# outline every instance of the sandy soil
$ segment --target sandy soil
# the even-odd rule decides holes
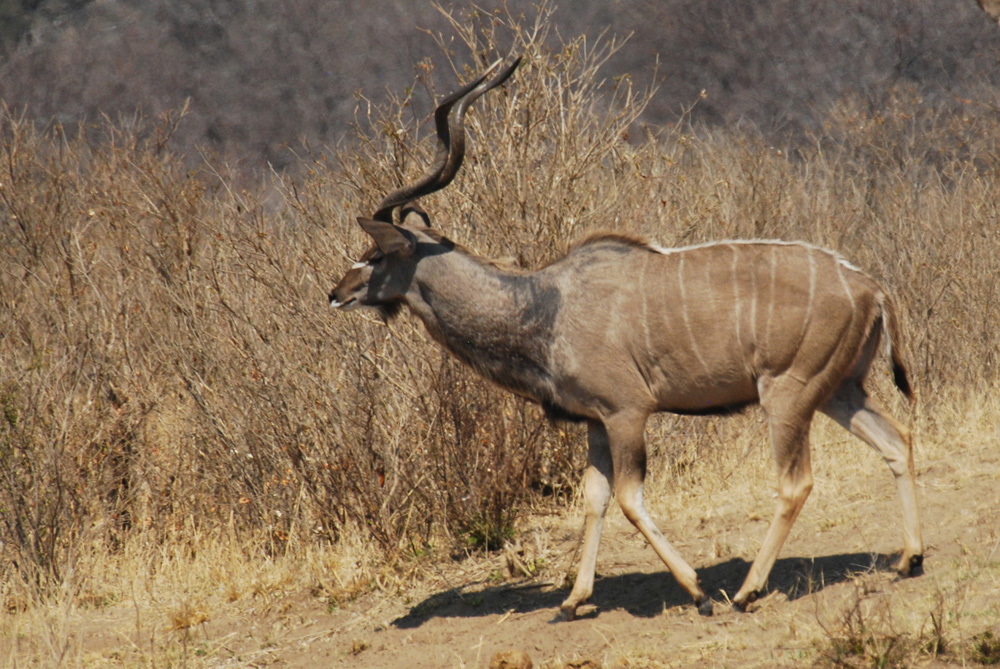
[[[745,614],[731,609],[725,596],[738,590],[767,523],[758,513],[719,513],[692,526],[690,513],[672,521],[657,512],[658,523],[698,571],[715,602],[715,616],[703,618],[616,507],[611,509],[598,565],[599,575],[592,601],[572,623],[555,617],[566,592],[553,584],[574,567],[580,526],[579,512],[536,520],[537,527],[521,537],[524,544],[536,543],[520,559],[546,559],[538,579],[511,578],[504,554],[421,566],[425,573],[410,590],[376,589],[350,603],[331,608],[326,601],[302,591],[235,604],[231,610],[213,611],[184,633],[161,631],[159,643],[173,643],[180,666],[385,667],[522,667],[527,656],[535,667],[799,666],[816,664],[829,655],[829,639],[843,633],[847,612],[856,610],[877,639],[893,635],[925,644],[936,617],[944,620],[951,647],[949,655],[915,654],[922,665],[939,666],[970,660],[964,643],[985,628],[1000,633],[1000,515],[1000,450],[990,444],[961,454],[960,463],[941,458],[918,465],[926,550],[925,574],[899,581],[889,566],[900,538],[898,500],[886,469],[844,472],[858,484],[847,500],[824,496],[818,484],[772,573],[768,593]],[[134,639],[156,637],[156,630],[141,630],[125,606],[87,613],[77,630],[95,663],[126,661]],[[739,557],[710,557],[731,537],[740,537]]]

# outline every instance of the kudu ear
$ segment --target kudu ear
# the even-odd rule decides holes
[[[358,222],[363,229],[370,235],[383,255],[398,254],[404,256],[412,254],[415,249],[415,240],[410,233],[390,223],[359,217]]]

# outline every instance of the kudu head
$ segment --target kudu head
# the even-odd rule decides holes
[[[464,116],[470,104],[484,93],[501,84],[512,74],[520,62],[518,58],[492,78],[487,79],[500,66],[501,60],[494,63],[477,79],[445,98],[436,109],[434,115],[437,138],[437,149],[433,164],[421,178],[411,184],[403,186],[385,196],[371,218],[359,217],[358,222],[374,243],[334,287],[329,296],[332,307],[347,310],[362,306],[375,307],[385,319],[396,314],[411,283],[418,263],[426,255],[442,252],[442,243],[447,249],[452,245],[438,235],[427,235],[429,221],[425,213],[412,202],[421,197],[444,188],[451,183],[462,164],[465,152]],[[415,227],[405,222],[411,212],[423,221]],[[400,210],[399,223],[394,222],[394,211]],[[430,238],[435,243],[423,243]]]

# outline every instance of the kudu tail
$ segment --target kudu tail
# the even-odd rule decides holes
[[[895,304],[889,297],[885,296],[882,303],[882,319],[886,346],[892,369],[894,383],[901,392],[911,401],[916,398],[909,380],[903,355],[902,336]]]

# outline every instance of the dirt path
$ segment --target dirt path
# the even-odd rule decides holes
[[[899,541],[899,510],[894,488],[885,470],[849,472],[858,485],[843,499],[815,491],[771,575],[768,594],[746,615],[730,608],[725,593],[735,593],[750,565],[743,557],[711,557],[712,551],[738,537],[742,543],[731,551],[751,558],[767,524],[758,513],[724,512],[696,523],[689,514],[671,521],[658,514],[659,524],[694,565],[716,603],[714,617],[702,618],[656,557],[614,507],[610,512],[592,601],[572,623],[555,619],[565,592],[551,583],[574,565],[579,518],[541,518],[535,535],[543,549],[529,549],[525,560],[545,559],[538,580],[511,579],[503,554],[426,567],[420,587],[404,592],[377,589],[332,611],[324,600],[303,592],[233,604],[231,612],[216,610],[184,634],[160,632],[160,642],[171,636],[179,666],[384,667],[487,667],[498,652],[524,653],[539,667],[808,666],[840,653],[832,639],[857,639],[868,655],[897,652],[907,665],[975,664],[975,636],[989,630],[1000,638],[1000,450],[987,441],[980,449],[964,451],[954,465],[941,457],[921,464],[919,478],[926,547],[925,575],[900,581],[890,569],[893,555],[868,551],[892,550]],[[80,621],[92,657],[103,661],[128,658],[113,649],[127,646],[132,635],[127,608],[100,610]],[[947,641],[945,654],[936,656],[925,649],[936,637]],[[846,655],[847,666],[872,666],[872,657]]]
[[[359,667],[486,667],[497,653],[516,651],[531,657],[535,667],[809,665],[832,653],[830,639],[850,633],[844,622],[854,610],[860,636],[870,631],[873,645],[895,635],[901,645],[910,644],[910,658],[937,666],[969,659],[968,641],[989,628],[1000,634],[1000,517],[1000,453],[988,446],[964,454],[963,467],[940,460],[924,463],[920,478],[927,553],[925,575],[900,582],[889,568],[893,556],[865,551],[898,542],[898,510],[894,490],[883,471],[858,475],[865,481],[851,505],[851,518],[827,528],[826,515],[844,516],[843,500],[811,499],[773,572],[769,592],[748,615],[731,610],[724,593],[735,593],[750,564],[746,559],[692,559],[716,602],[714,618],[700,618],[682,591],[615,508],[610,512],[593,599],[574,623],[554,618],[566,593],[545,580],[558,570],[545,569],[539,582],[508,578],[503,556],[430,567],[422,589],[398,594],[376,591],[331,612],[316,598],[301,593],[234,616],[216,616],[192,632],[188,644],[216,666]],[[693,536],[678,523],[660,522],[669,537],[687,537],[677,545],[688,556],[721,535],[746,535],[750,544],[763,534],[764,520],[720,517],[701,525]],[[551,543],[548,554],[563,566],[572,564],[579,522],[560,519],[545,533]],[[949,654],[937,657],[914,647],[934,637],[934,616],[950,621],[942,632],[951,646]]]

